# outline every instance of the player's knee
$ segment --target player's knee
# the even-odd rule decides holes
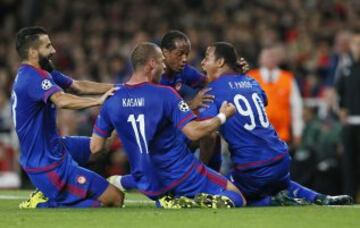
[[[227,184],[226,189],[230,191],[236,192],[237,193],[241,196],[243,204],[242,202],[242,206],[246,206],[247,204],[247,202],[244,196],[241,192],[232,182],[228,181],[227,180]]]
[[[109,186],[106,190],[99,198],[103,205],[109,207],[115,206],[116,207],[122,207],[122,206],[124,202],[124,193],[119,190],[113,186],[111,185],[109,185]]]
[[[234,184],[229,181],[227,181],[227,184],[226,189],[232,191],[240,193],[240,191]]]

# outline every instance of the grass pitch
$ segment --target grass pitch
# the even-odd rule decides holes
[[[79,228],[84,227],[89,228],[102,227],[109,228],[116,227],[125,228],[134,227],[138,228],[143,227],[164,227],[168,228],[183,227],[212,227],[223,228],[228,227],[232,228],[239,227],[324,227],[334,227],[338,228],[345,227],[360,227],[360,205],[348,206],[342,206],[324,207],[316,206],[294,207],[243,208],[235,209],[194,209],[172,210],[159,209],[155,208],[153,203],[143,196],[136,193],[131,193],[126,195],[126,208],[115,208],[85,209],[34,209],[22,210],[18,209],[18,203],[27,198],[29,191],[0,191],[0,228],[11,227],[35,228],[48,227],[55,228],[74,227]]]

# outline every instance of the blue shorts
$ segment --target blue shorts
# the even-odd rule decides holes
[[[218,194],[226,190],[227,182],[228,180],[220,174],[207,167],[202,163],[196,160],[193,165],[188,172],[186,172],[183,179],[175,186],[168,191],[165,192],[165,194],[170,194],[176,197],[184,196],[192,198],[199,193]],[[155,199],[157,197],[149,197]]]
[[[64,146],[66,150],[70,153],[72,157],[80,166],[84,166],[88,161],[91,153],[90,148],[90,137],[82,136],[67,136],[61,138],[61,142]]]
[[[65,156],[63,161],[56,167],[50,170],[39,172],[29,172],[27,173],[30,178],[33,185],[39,189],[49,200],[44,207],[96,207],[100,206],[100,202],[96,199],[105,191],[109,184],[104,178],[94,172],[81,167],[74,161],[68,152]]]
[[[240,170],[234,169],[232,170],[230,179],[239,189],[244,195],[246,199],[251,200],[258,200],[264,197],[273,195],[284,189],[288,188],[290,181],[290,175],[289,171],[290,167],[290,159],[289,155],[285,155],[282,159],[278,160],[271,164],[262,167],[252,168],[244,170]]]

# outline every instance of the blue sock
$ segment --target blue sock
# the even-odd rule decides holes
[[[126,191],[127,190],[132,190],[137,188],[137,187],[136,183],[132,175],[130,174],[122,176],[120,183]]]
[[[231,199],[235,206],[236,207],[240,207],[244,206],[244,202],[245,203],[243,198],[240,193],[228,190],[226,190],[224,191],[217,195],[219,195],[226,196]]]
[[[320,194],[316,192],[299,184],[299,183],[292,181],[290,181],[290,184],[287,190],[289,191],[289,196],[291,197],[298,198],[302,198],[310,202],[314,202],[315,198]]]
[[[272,197],[268,196],[266,197],[265,197],[259,200],[256,200],[248,201],[247,205],[250,206],[254,206],[258,207],[269,206],[271,205],[271,198]]]

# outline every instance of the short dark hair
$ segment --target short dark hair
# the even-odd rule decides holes
[[[150,42],[143,42],[135,47],[131,54],[131,56],[130,58],[133,69],[135,70],[139,67],[144,66],[149,59],[156,56],[157,53],[156,50],[159,47],[155,44]]]
[[[215,48],[214,53],[216,59],[218,59],[223,58],[225,63],[226,64],[233,70],[236,72],[241,73],[242,73],[242,66],[239,64],[238,59],[239,61],[239,56],[237,51],[235,47],[230,43],[226,42],[215,42],[210,46]]]
[[[182,32],[177,30],[172,30],[168,32],[163,36],[163,37],[160,44],[161,49],[166,49],[171,51],[172,50],[176,48],[175,43],[176,40],[183,40],[190,43],[190,41],[188,37]]]
[[[28,56],[28,51],[30,47],[35,47],[40,43],[38,43],[40,35],[46,34],[45,35],[49,34],[48,33],[45,29],[41,27],[34,26],[32,27],[25,27],[19,30],[16,35],[16,50],[21,59],[26,59]]]

